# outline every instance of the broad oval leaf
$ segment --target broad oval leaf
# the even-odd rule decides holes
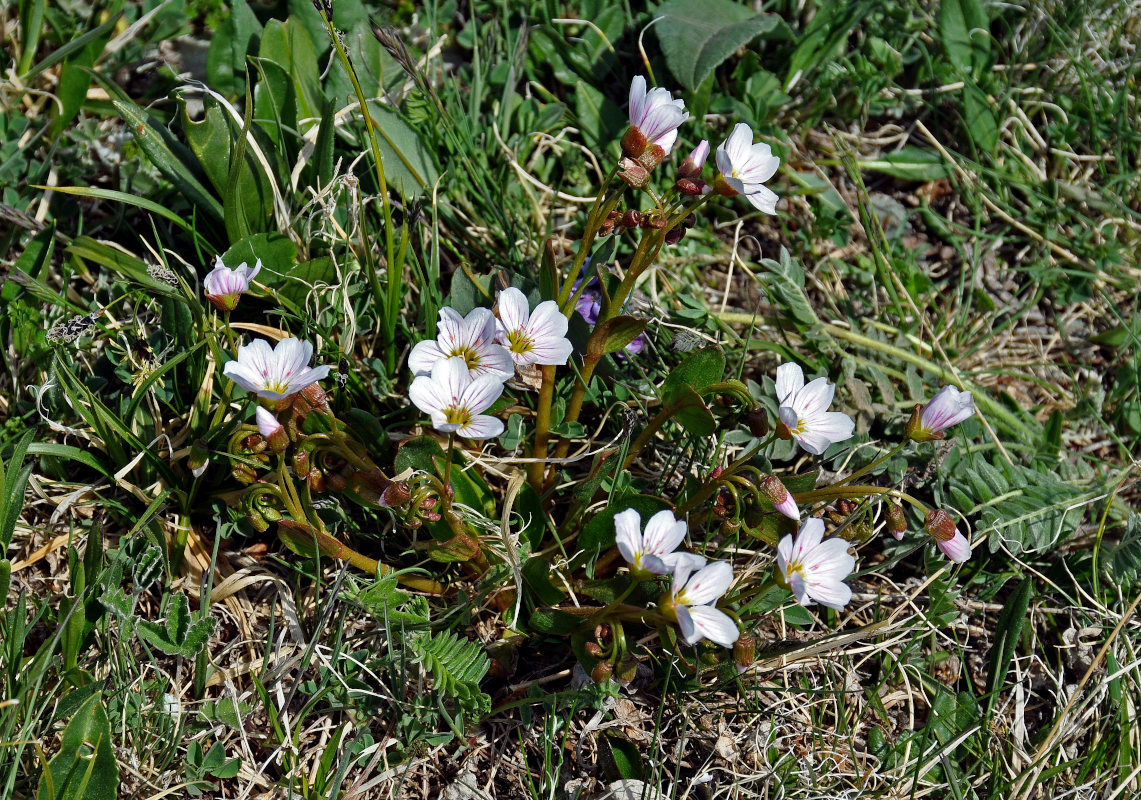
[[[757,14],[747,6],[728,0],[669,0],[660,7],[657,14],[661,21],[654,27],[669,69],[688,90],[695,91],[713,71],[737,50],[758,36],[776,30],[782,22],[776,14]]]

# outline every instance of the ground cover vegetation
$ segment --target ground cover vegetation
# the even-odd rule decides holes
[[[408,3],[177,0],[91,4],[20,0],[0,10],[6,68],[0,86],[0,382],[0,797],[775,797],[1127,798],[1141,789],[1137,604],[1141,597],[1138,233],[1141,221],[1137,3],[838,2]]]

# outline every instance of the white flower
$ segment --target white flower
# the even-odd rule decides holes
[[[475,308],[464,318],[451,307],[443,307],[439,313],[437,340],[423,341],[414,346],[408,358],[408,365],[415,375],[430,375],[436,363],[455,357],[463,358],[472,377],[484,375],[496,375],[501,381],[514,376],[514,368],[511,355],[507,349],[496,343],[497,323],[494,314],[487,308]]]
[[[934,396],[922,409],[917,405],[906,431],[909,438],[919,442],[944,439],[943,431],[964,421],[974,415],[975,409],[973,398],[969,392],[961,392],[955,386],[947,385]]]
[[[203,283],[205,296],[221,311],[232,311],[236,307],[241,294],[249,291],[250,284],[262,267],[260,259],[256,261],[255,267],[251,270],[244,262],[235,269],[225,267],[219,255],[213,270],[205,276]]]
[[[682,100],[674,100],[668,90],[659,87],[648,91],[645,78],[637,75],[632,81],[629,92],[629,113],[630,127],[622,141],[623,154],[629,158],[638,159],[647,149],[657,146],[662,151],[654,161],[658,162],[670,152],[676,140],[678,127],[690,118]]]
[[[710,150],[709,143],[706,139],[701,141],[682,162],[678,169],[678,178],[690,179],[694,179],[699,177]]]
[[[823,541],[824,524],[820,519],[810,518],[804,522],[794,542],[793,535],[787,535],[779,542],[777,563],[781,578],[803,607],[815,602],[841,611],[851,598],[851,589],[842,581],[854,570],[855,560],[848,552],[848,542],[838,537]]]
[[[671,592],[664,602],[660,602],[661,612],[668,618],[675,618],[687,643],[692,645],[704,638],[728,648],[739,638],[740,632],[732,618],[715,607],[716,601],[726,592],[733,580],[732,566],[726,561],[712,562],[694,573],[686,567],[679,567],[675,573]]]
[[[853,435],[854,421],[844,413],[826,411],[833,398],[835,386],[822,376],[805,385],[803,372],[799,365],[791,362],[778,366],[776,378],[776,394],[779,407],[778,414],[780,421],[791,437],[806,451],[815,455],[823,454],[831,444],[846,440]]]
[[[525,295],[518,289],[512,287],[500,292],[498,299],[499,316],[497,341],[506,346],[514,363],[519,366],[532,364],[565,365],[573,350],[573,344],[565,337],[568,327],[567,317],[559,310],[558,303],[552,300],[540,302],[532,313]]]
[[[504,429],[504,423],[496,418],[482,413],[498,399],[503,389],[503,381],[495,375],[487,374],[472,377],[465,359],[460,356],[437,361],[430,376],[419,376],[414,379],[409,390],[410,399],[422,411],[429,414],[434,428],[445,433],[456,433],[461,437],[473,439],[488,439],[500,435]]]
[[[635,575],[664,574],[675,572],[680,566],[692,571],[705,566],[705,557],[695,554],[675,551],[686,535],[687,526],[684,521],[676,520],[671,510],[660,510],[649,519],[643,534],[639,512],[634,509],[628,509],[615,516],[614,520],[617,546],[624,559],[630,564]]]
[[[327,364],[310,369],[308,364],[313,352],[312,344],[291,337],[281,340],[272,350],[267,340],[256,339],[249,345],[239,347],[236,361],[227,362],[222,372],[238,385],[262,398],[280,400],[296,393],[327,376],[330,368]]]
[[[780,163],[780,158],[773,156],[769,144],[752,142],[752,130],[746,123],[738,123],[726,141],[717,148],[715,158],[720,174],[714,188],[718,193],[728,196],[744,194],[751,204],[765,213],[776,214],[777,195],[762,184],[774,175]]]

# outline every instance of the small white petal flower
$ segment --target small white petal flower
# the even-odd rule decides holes
[[[781,579],[803,607],[809,605],[814,601],[841,611],[851,598],[851,590],[843,581],[854,570],[855,560],[848,552],[848,542],[837,537],[823,542],[824,524],[820,519],[810,518],[804,522],[794,541],[793,535],[786,535],[777,546],[777,564]]]
[[[674,552],[684,539],[688,528],[684,521],[676,520],[672,511],[662,510],[653,515],[648,521],[643,532],[639,513],[634,509],[627,509],[614,517],[617,548],[636,575],[665,574],[675,571],[679,564],[684,564],[690,571],[705,565],[704,557],[694,554]]]
[[[629,118],[631,126],[637,129],[647,146],[656,145],[662,149],[663,155],[668,155],[676,140],[678,127],[690,118],[682,100],[674,100],[667,89],[658,87],[647,91],[646,79],[642,76],[636,76],[632,81],[629,93]],[[637,158],[642,152],[625,154],[632,158]]]
[[[495,375],[501,380],[514,376],[514,368],[511,355],[505,347],[496,343],[497,323],[495,316],[488,308],[475,308],[465,318],[450,307],[443,307],[439,313],[437,339],[423,341],[414,346],[408,358],[408,366],[416,376],[430,375],[437,363],[455,357],[463,358],[472,377],[484,375]]]
[[[742,193],[758,209],[769,214],[776,214],[777,195],[762,184],[774,175],[780,163],[780,159],[772,154],[769,144],[752,142],[752,130],[746,123],[738,123],[726,141],[717,148],[715,159],[720,175],[714,186],[715,191],[727,197]]]
[[[463,357],[458,356],[437,361],[430,376],[419,376],[414,379],[409,389],[410,400],[422,411],[429,414],[434,428],[445,433],[455,433],[462,437],[472,439],[489,439],[500,435],[504,429],[504,422],[494,417],[482,414],[501,396],[504,381],[495,374],[485,374],[472,377],[467,363]]]
[[[702,140],[683,161],[678,170],[678,178],[693,179],[699,177],[705,162],[710,152],[710,148],[708,140]]]
[[[260,259],[256,261],[255,267],[251,270],[244,262],[235,269],[226,268],[220,256],[217,256],[215,268],[203,279],[204,293],[208,300],[221,311],[232,311],[236,306],[242,293],[249,291],[250,284],[262,267]]]
[[[973,398],[970,392],[963,392],[948,384],[941,390],[920,410],[918,406],[907,426],[907,436],[917,442],[943,439],[943,431],[964,421],[974,415],[975,409]]]
[[[776,390],[779,420],[791,436],[805,451],[815,455],[823,454],[831,444],[843,441],[851,437],[854,431],[854,421],[844,413],[826,411],[831,402],[836,388],[823,377],[818,378],[805,385],[803,373],[799,365],[790,362],[777,367]]]
[[[238,385],[262,398],[279,400],[294,394],[326,377],[330,368],[327,364],[310,369],[308,364],[313,352],[312,344],[291,337],[281,340],[273,349],[266,340],[256,339],[249,345],[239,347],[237,359],[226,364],[222,372]]]
[[[716,601],[727,591],[733,580],[732,566],[726,561],[712,562],[695,572],[681,565],[675,573],[671,592],[666,602],[661,604],[661,610],[666,617],[675,616],[685,641],[692,645],[704,638],[722,646],[729,647],[740,637],[739,629],[731,617],[715,607]]]
[[[568,319],[559,309],[557,302],[551,300],[540,302],[532,312],[525,295],[518,289],[512,287],[501,292],[498,298],[499,316],[497,341],[507,348],[514,363],[520,367],[531,364],[564,365],[573,351],[573,346],[567,337]]]

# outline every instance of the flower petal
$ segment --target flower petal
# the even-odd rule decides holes
[[[687,530],[687,522],[676,519],[673,511],[667,509],[655,513],[647,522],[643,536],[643,548],[645,552],[661,556],[674,551],[685,537]]]
[[[817,602],[840,612],[850,602],[852,594],[851,588],[841,581],[808,581],[806,589],[808,594]]]
[[[687,638],[688,644],[693,644],[702,637],[724,647],[731,647],[740,636],[740,632],[735,622],[727,614],[711,606],[702,605],[689,607],[687,610],[693,624],[697,638],[692,641]]]
[[[426,340],[418,343],[412,348],[408,358],[408,368],[416,375],[429,375],[436,363],[446,357],[436,340]]]
[[[707,560],[704,556],[684,551],[677,551],[660,556],[652,555],[644,557],[643,563],[652,558],[664,567],[660,574],[676,574],[683,570],[688,574],[699,570],[706,565]]]
[[[640,514],[634,509],[627,509],[615,515],[614,520],[616,544],[622,557],[630,564],[639,564],[639,557],[643,551],[643,539],[641,531]]]
[[[963,563],[970,559],[971,555],[971,548],[969,540],[961,533],[956,530],[954,537],[946,541],[936,540],[938,547],[948,559],[956,563]]]
[[[528,301],[521,290],[511,287],[500,292],[498,298],[499,317],[504,328],[509,332],[513,332],[527,328],[530,314]]]
[[[727,591],[733,580],[733,572],[732,565],[725,561],[717,561],[709,564],[697,572],[687,581],[683,590],[685,598],[684,603],[691,605],[702,605],[712,602],[720,597]]]
[[[775,384],[778,406],[791,406],[792,401],[804,386],[804,379],[803,372],[800,366],[794,362],[787,362],[777,367]]]
[[[497,437],[504,431],[505,426],[502,420],[488,415],[475,415],[467,425],[457,430],[457,434],[465,438],[484,440]]]

